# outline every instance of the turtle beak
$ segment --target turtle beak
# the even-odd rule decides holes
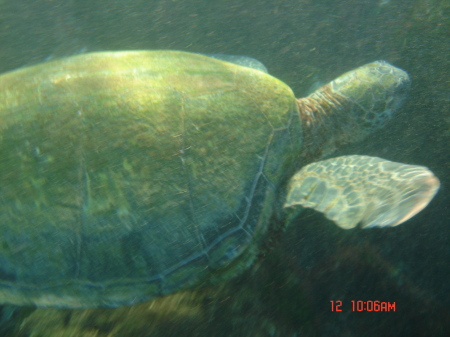
[[[373,111],[377,114],[391,118],[395,112],[399,109],[408,95],[411,84],[408,74],[403,70],[395,67],[384,61],[377,61],[365,66],[369,67],[373,67],[373,72],[378,74],[379,80],[378,78],[379,84],[385,86],[385,95],[386,107],[377,111]],[[374,80],[376,80],[376,76],[374,76]]]

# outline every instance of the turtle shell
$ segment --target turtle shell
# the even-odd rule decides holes
[[[264,72],[196,54],[170,51],[133,51],[85,54],[13,71],[0,77],[1,158],[0,167],[0,297],[5,304],[69,307],[121,306],[147,300],[207,281],[225,279],[236,274],[251,263],[269,227],[269,222],[287,174],[301,148],[301,125],[293,93],[288,86]]]

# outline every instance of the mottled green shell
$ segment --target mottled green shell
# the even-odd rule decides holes
[[[18,70],[0,76],[0,298],[3,303],[48,305],[65,307],[118,306],[154,298],[213,278],[219,280],[233,275],[251,263],[266,232],[280,184],[284,183],[286,170],[301,147],[301,126],[292,90],[285,84],[265,73],[196,54],[168,51],[139,51],[86,54]]]

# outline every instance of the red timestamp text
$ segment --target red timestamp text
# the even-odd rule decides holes
[[[385,312],[396,311],[396,302],[392,302],[380,301],[376,300],[374,301],[368,300],[370,301],[360,301],[362,300],[357,301],[351,300],[351,311],[356,312],[354,311],[361,312]],[[331,311],[338,312],[343,312],[343,301],[331,301]]]

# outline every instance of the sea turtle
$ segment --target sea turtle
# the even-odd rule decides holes
[[[344,228],[398,225],[424,208],[437,191],[440,182],[428,169],[364,156],[346,156],[317,162],[339,145],[360,139],[382,126],[399,106],[409,87],[408,74],[382,61],[374,62],[347,73],[303,99],[297,99],[286,84],[264,72],[264,67],[248,67],[226,61],[223,55],[213,57],[178,51],[123,51],[84,54],[12,71],[0,77],[1,158],[0,163],[0,302],[9,304],[65,307],[70,308],[131,305],[209,281],[217,282],[234,276],[252,264],[262,244],[293,219],[303,206],[315,208]],[[242,58],[229,58],[240,64]]]

